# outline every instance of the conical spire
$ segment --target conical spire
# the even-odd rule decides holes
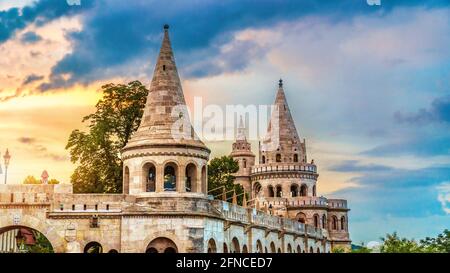
[[[240,120],[238,128],[237,137],[236,135],[236,140],[241,140],[245,141],[246,140],[245,129],[245,128],[242,116],[240,116]]]
[[[290,112],[283,86],[283,82],[280,78],[278,89],[274,103],[274,107],[266,135],[262,144],[261,150],[267,152],[276,152],[279,154],[285,153],[283,158],[288,158],[288,161],[293,160],[293,154],[297,154],[297,158],[303,158],[303,148],[296,129],[294,121]]]
[[[150,89],[140,126],[127,144],[126,148],[138,145],[157,144],[181,144],[199,147],[207,149],[205,145],[199,140],[194,131],[190,122],[184,97],[180,79],[178,73],[172,48],[169,36],[169,25],[164,25],[164,36],[154,71]]]

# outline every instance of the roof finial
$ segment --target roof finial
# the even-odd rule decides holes
[[[169,29],[169,25],[167,24],[164,25],[164,30],[167,31]]]
[[[279,87],[282,88],[283,86],[283,81],[280,77],[279,83]]]

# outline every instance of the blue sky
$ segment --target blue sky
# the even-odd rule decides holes
[[[350,228],[354,242],[377,240],[387,232],[397,231],[402,235],[417,238],[435,235],[450,225],[450,1],[395,1],[381,0],[381,6],[369,6],[364,0],[322,1],[271,1],[267,0],[251,1],[206,1],[81,0],[81,5],[67,5],[66,1],[47,0],[2,1],[0,5],[0,52],[3,56],[0,71],[0,116],[8,119],[3,128],[14,128],[0,134],[1,143],[16,149],[18,163],[26,163],[25,154],[39,151],[40,164],[35,168],[56,168],[49,172],[65,178],[72,168],[64,148],[68,133],[77,127],[82,116],[90,111],[98,96],[98,87],[105,82],[123,82],[137,78],[148,84],[161,39],[161,26],[168,22],[175,52],[188,103],[193,96],[203,96],[206,104],[270,104],[273,100],[277,81],[281,76],[285,81],[285,89],[300,135],[307,139],[309,158],[314,158],[321,171],[318,190],[327,195],[348,199],[351,207]],[[229,152],[229,143],[209,143],[217,155]],[[11,170],[18,181],[26,174],[37,171],[31,168]],[[36,122],[40,124],[26,131],[24,127]],[[39,106],[39,113],[29,110]],[[64,109],[56,107],[63,103]]]

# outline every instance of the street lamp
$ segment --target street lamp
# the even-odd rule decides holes
[[[5,154],[4,156],[5,172],[5,185],[7,182],[7,175],[8,167],[10,162],[11,156],[9,153],[8,149],[7,149]]]

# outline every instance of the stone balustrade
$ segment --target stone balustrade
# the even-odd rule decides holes
[[[305,196],[300,196],[298,197],[292,197],[288,198],[278,197],[266,197],[264,202],[263,200],[262,205],[263,206],[268,206],[270,205],[275,206],[298,207],[321,207],[325,208],[330,206],[329,201],[328,199],[323,197]]]
[[[260,165],[253,167],[252,168],[251,173],[254,174],[266,173],[275,172],[304,172],[314,174],[318,173],[317,172],[317,166],[314,164],[302,164],[270,163],[272,164],[266,166],[264,165]]]
[[[341,199],[328,199],[328,206],[331,208],[347,209],[347,200]]]
[[[293,233],[300,235],[307,235],[308,237],[323,238],[323,234],[321,229],[308,225],[303,224],[291,219],[276,216],[268,214],[262,211],[259,211],[253,208],[246,208],[219,200],[214,200],[213,203],[214,207],[223,214],[225,220],[245,224],[250,224],[267,228],[269,229],[282,231]]]

